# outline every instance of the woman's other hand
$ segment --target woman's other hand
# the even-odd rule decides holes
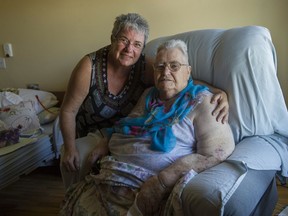
[[[105,156],[108,155],[109,151],[108,144],[108,139],[106,138],[101,138],[97,144],[97,145],[89,155],[88,158],[88,162],[90,166],[94,166],[93,165],[98,159],[100,159]]]
[[[64,153],[62,156],[62,160],[61,161],[64,166],[68,172],[75,172],[79,170],[80,168],[80,158],[79,153],[77,149],[67,150],[65,148]]]

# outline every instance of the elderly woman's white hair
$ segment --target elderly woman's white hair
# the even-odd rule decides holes
[[[166,49],[178,48],[183,54],[185,58],[185,63],[189,64],[188,59],[188,52],[186,43],[184,41],[176,39],[172,39],[172,40],[167,41],[160,45],[157,50],[157,55],[161,50]]]

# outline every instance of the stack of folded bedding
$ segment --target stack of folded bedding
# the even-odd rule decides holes
[[[2,89],[0,92],[0,174],[0,189],[17,180],[20,175],[27,174],[55,157],[55,153],[53,150],[53,145],[51,141],[53,124],[59,113],[59,107],[56,107],[58,101],[55,95],[50,92],[30,89]]]

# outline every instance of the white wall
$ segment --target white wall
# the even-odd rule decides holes
[[[288,63],[287,59],[288,53],[288,27],[287,23],[288,17],[288,0],[180,0],[144,0],[124,0],[120,1],[112,0],[0,0],[0,45],[9,42],[13,44],[14,57],[6,59],[6,70],[0,69],[0,88],[7,87],[24,87],[29,83],[38,83],[43,90],[65,90],[71,71],[82,56],[109,43],[112,26],[115,17],[121,13],[134,12],[140,13],[149,21],[151,30],[150,40],[159,36],[168,35],[191,30],[213,28],[226,28],[250,25],[261,25],[270,29],[278,57],[278,76],[287,102],[288,98],[288,77],[287,73]],[[4,57],[3,49],[0,49],[0,57]]]

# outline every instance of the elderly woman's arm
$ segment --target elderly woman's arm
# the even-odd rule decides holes
[[[195,134],[197,142],[197,152],[190,155],[184,156],[168,167],[160,172],[158,176],[154,176],[144,183],[138,196],[138,200],[137,204],[141,211],[148,215],[154,213],[163,198],[167,196],[171,191],[173,187],[179,179],[192,169],[196,172],[199,173],[218,164],[224,160],[233,152],[235,145],[232,133],[229,125],[217,122],[211,114],[216,105],[211,104],[210,102],[212,95],[205,97],[201,104],[198,105],[196,109],[192,112],[190,116],[195,128]]]
[[[199,173],[209,168],[218,164],[224,160],[233,152],[235,145],[232,132],[230,128],[229,124],[223,124],[216,122],[210,114],[214,107],[210,102],[211,96],[207,96],[203,101],[192,113],[192,119],[194,126],[195,130],[195,134],[197,142],[197,153],[186,156],[181,158],[169,167],[159,173],[159,177],[168,188],[174,186],[177,180],[182,176],[188,171],[192,169],[196,172]]]

